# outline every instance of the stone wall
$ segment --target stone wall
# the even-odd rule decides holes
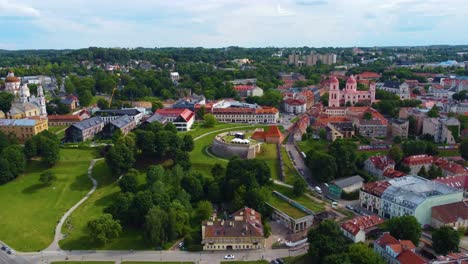
[[[255,158],[257,153],[261,152],[261,143],[240,144],[234,143],[222,142],[222,138],[229,133],[236,133],[231,131],[232,132],[223,133],[219,134],[213,139],[213,143],[210,149],[215,155],[226,158],[229,158],[237,155],[241,158],[247,159],[251,159]]]

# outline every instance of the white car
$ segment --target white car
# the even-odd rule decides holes
[[[7,253],[11,255],[14,255],[15,253],[16,252],[12,249],[8,249],[10,250],[7,250]]]
[[[230,254],[225,256],[224,255],[224,259],[235,259],[235,256]]]

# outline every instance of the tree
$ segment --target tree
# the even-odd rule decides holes
[[[168,240],[167,231],[169,226],[169,222],[168,213],[164,210],[157,206],[150,209],[145,217],[145,228],[146,232],[145,233],[148,240],[152,243],[160,246],[164,244]]]
[[[14,96],[12,93],[6,92],[0,92],[0,110],[6,114],[7,113],[10,111],[12,102],[13,102]]]
[[[385,264],[386,262],[370,248],[365,244],[363,243],[357,243],[350,245],[348,249],[348,255],[351,262],[351,263],[356,264]]]
[[[138,172],[136,170],[132,169],[127,173],[119,180],[118,184],[122,192],[129,192],[136,193],[137,191],[138,183],[136,177],[138,174]]]
[[[310,170],[314,172],[314,176],[318,181],[323,182],[329,182],[335,179],[337,171],[336,159],[332,156],[322,152],[318,151],[313,151],[313,150],[309,152],[308,151],[306,159],[306,164]]]
[[[433,248],[436,253],[442,255],[446,255],[452,252],[459,252],[459,248],[460,238],[458,232],[449,226],[443,226],[436,230],[432,234]]]
[[[92,220],[88,222],[87,227],[88,234],[92,241],[102,244],[106,244],[111,240],[115,238],[119,237],[122,231],[122,228],[118,220],[114,220],[111,214],[103,214],[102,216],[96,219]]]
[[[363,116],[363,119],[366,120],[371,120],[372,118],[372,114],[369,112],[365,112]]]
[[[392,146],[389,151],[388,156],[396,162],[397,164],[400,163],[403,158],[403,152],[400,147],[396,146]]]
[[[428,117],[434,118],[439,117],[439,110],[437,106],[433,106],[429,111],[427,114],[428,114]]]
[[[107,163],[113,172],[119,175],[129,170],[133,165],[135,161],[135,143],[131,137],[124,137],[119,139],[117,143],[108,151],[105,157]]]
[[[419,176],[426,178],[428,178],[428,174],[425,168],[425,166],[422,166],[419,172],[418,173]]]
[[[340,140],[336,140],[330,145],[329,150],[329,154],[333,156],[336,161],[337,171],[337,175],[341,177],[353,175],[356,171],[356,158],[357,160],[356,150],[357,148],[355,144],[351,142]]]
[[[102,98],[99,98],[97,101],[97,105],[101,110],[108,109],[109,107],[109,103],[106,99]]]
[[[204,122],[204,126],[207,127],[213,127],[216,123],[216,119],[213,114],[206,114],[203,116]]]
[[[330,220],[325,220],[320,223],[317,227],[309,231],[308,235],[309,249],[308,254],[312,259],[314,263],[324,263],[323,261],[325,257],[341,252],[345,251],[346,247],[346,242],[340,229],[336,223]]]
[[[160,165],[152,165],[148,167],[146,178],[147,184],[150,188],[155,182],[159,181],[162,181],[164,177],[165,173],[165,172],[164,168]]]
[[[0,168],[2,168],[0,171],[0,184],[3,184],[10,181],[14,179],[15,177],[11,172],[9,168],[9,164],[7,160],[1,157],[0,158]]]
[[[466,138],[462,140],[460,147],[460,152],[462,157],[466,160],[468,159],[468,138]]]
[[[23,152],[23,148],[19,145],[12,145],[7,147],[2,151],[1,156],[4,159],[8,162],[9,166],[9,172],[16,178],[17,176],[25,171],[26,161]]]
[[[386,228],[390,233],[393,236],[397,239],[411,240],[415,245],[417,245],[422,232],[421,226],[417,220],[414,216],[402,216],[400,217],[395,217],[389,220],[385,224]]]
[[[183,136],[182,143],[181,150],[188,152],[190,152],[192,151],[194,147],[194,143],[193,138],[191,135],[187,134]]]
[[[211,215],[213,211],[213,207],[210,201],[199,201],[196,206],[196,208],[194,212],[194,216],[193,218],[195,223],[199,223],[204,220],[208,219]]]
[[[297,197],[301,196],[306,190],[307,189],[307,185],[305,181],[301,178],[297,178],[294,182],[293,187],[293,194]]]
[[[441,168],[433,165],[432,163],[427,173],[428,179],[435,179],[443,176],[443,173]]]
[[[42,173],[41,172],[39,180],[42,184],[47,185],[48,185],[57,178],[54,172],[50,171],[47,171]]]

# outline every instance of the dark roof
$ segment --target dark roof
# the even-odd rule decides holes
[[[157,113],[155,113],[147,119],[146,120],[145,122],[149,123],[158,122],[164,124],[167,122],[167,119],[163,116]]]
[[[384,87],[390,88],[399,89],[401,83],[396,81],[385,81],[384,83]]]
[[[111,124],[119,128],[122,128],[128,125],[130,123],[135,121],[129,116],[127,114],[116,119],[111,121],[110,124]]]
[[[137,109],[135,108],[130,108],[128,109],[113,109],[103,110],[99,110],[95,112],[95,115],[106,116],[106,115],[111,116],[111,115],[118,116],[128,115],[129,116],[134,116],[142,113]]]
[[[337,180],[333,182],[333,184],[341,188],[344,188],[360,182],[363,182],[364,180],[363,178],[357,175],[353,176]]]
[[[93,117],[74,124],[72,126],[77,128],[81,130],[84,130],[93,127],[102,123],[104,123],[104,121],[99,117]]]
[[[407,120],[399,119],[392,119],[391,122],[399,125],[409,122]]]
[[[332,125],[338,130],[341,131],[354,131],[354,127],[352,122],[343,122],[339,123],[329,123]]]

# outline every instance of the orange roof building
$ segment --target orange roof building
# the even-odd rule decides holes
[[[251,138],[255,140],[262,141],[267,143],[280,144],[284,140],[284,136],[279,129],[278,126],[270,126],[266,132],[259,130],[255,131]]]
[[[350,239],[355,243],[360,242],[365,242],[366,238],[366,234],[374,230],[381,224],[385,221],[385,220],[374,214],[369,216],[359,216],[345,222],[340,225],[341,230],[343,231],[344,235]]]

